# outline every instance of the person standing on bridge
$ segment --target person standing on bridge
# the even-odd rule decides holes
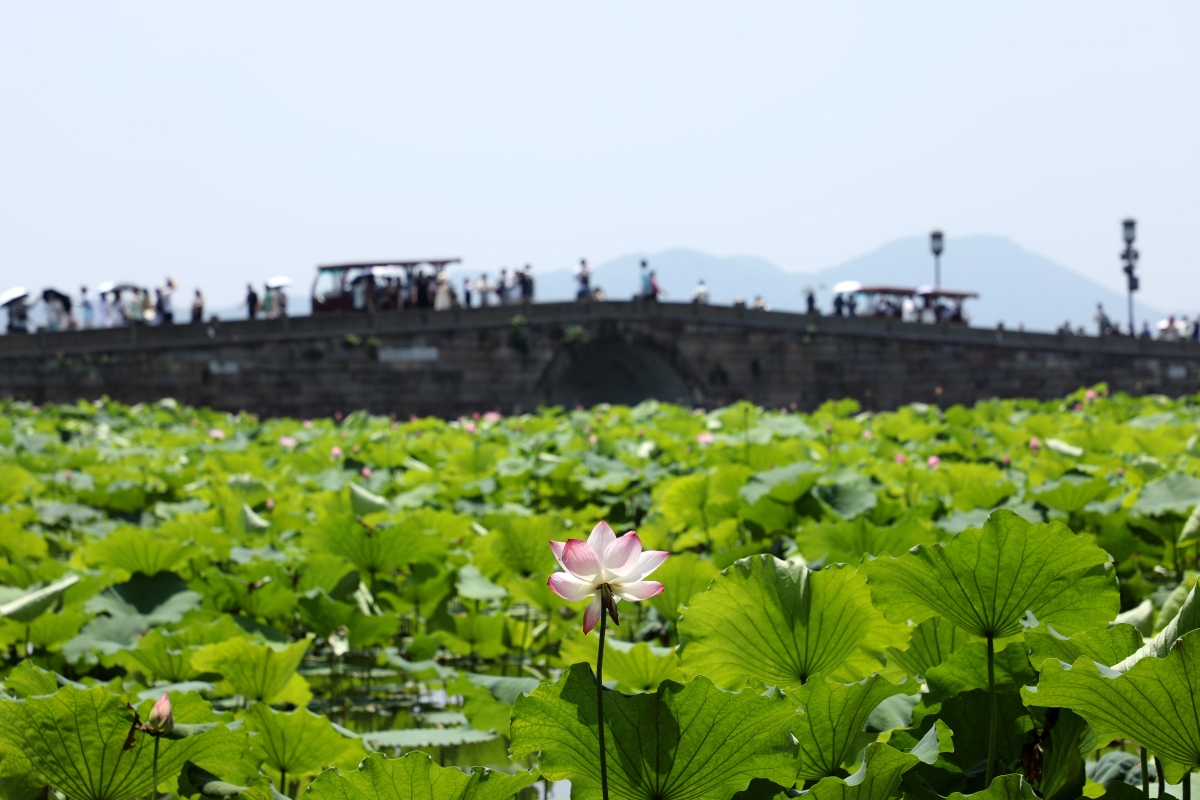
[[[577,301],[586,301],[592,299],[592,295],[590,282],[591,274],[591,269],[585,258],[580,260],[579,266],[575,269],[574,274],[578,285],[577,292]]]
[[[462,281],[462,295],[463,299],[462,304],[464,308],[471,308],[472,304],[472,284],[469,277],[464,277]]]
[[[260,304],[259,296],[252,284],[247,284],[246,306],[247,310],[247,320],[254,320],[259,312]]]
[[[534,300],[534,282],[531,265],[526,264],[523,270],[518,275],[518,280],[521,296],[521,300],[523,304],[531,304]]]
[[[200,289],[195,289],[193,300],[191,306],[191,322],[194,324],[201,323],[203,318],[205,303],[204,297]]]
[[[701,278],[694,289],[693,294],[693,304],[700,305],[707,305],[709,302],[709,291],[705,281]]]
[[[87,286],[82,286],[80,290],[80,300],[79,304],[81,321],[81,325],[83,329],[92,329],[95,325],[95,310],[88,294]]]

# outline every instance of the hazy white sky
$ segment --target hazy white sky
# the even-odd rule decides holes
[[[9,3],[0,15],[0,284],[69,287],[116,278],[158,283],[166,273],[206,288],[212,306],[239,298],[245,279],[284,273],[306,283],[318,261],[455,254],[479,270],[532,261],[538,270],[679,246],[723,254],[757,254],[791,270],[816,270],[936,226],[952,234],[997,233],[1114,287],[1121,287],[1119,222],[1137,216],[1145,301],[1170,309],[1200,307],[1200,7],[1194,3],[1040,2],[971,3],[619,2],[204,2]]]

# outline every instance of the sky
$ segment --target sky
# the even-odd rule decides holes
[[[246,282],[284,273],[306,286],[317,262],[458,255],[474,272],[531,262],[539,272],[681,246],[723,256],[755,254],[794,272],[818,271],[936,226],[951,235],[996,234],[1122,291],[1120,220],[1137,217],[1144,301],[1169,310],[1200,310],[1200,5],[1184,2],[839,3],[659,1],[594,3],[476,2],[56,2],[8,3],[0,13],[0,284],[72,288],[115,278],[158,285],[167,274],[206,291],[210,307],[237,302]]]

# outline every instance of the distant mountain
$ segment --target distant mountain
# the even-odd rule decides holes
[[[729,304],[738,296],[750,303],[761,294],[774,309],[802,310],[804,288],[815,283],[825,286],[818,294],[818,303],[827,314],[833,301],[828,288],[841,280],[856,280],[865,284],[916,286],[933,283],[933,262],[926,237],[899,240],[834,267],[808,274],[785,271],[763,259],[751,256],[717,257],[681,248],[656,254],[631,254],[596,266],[592,284],[603,287],[610,299],[626,299],[638,291],[638,261],[647,259],[670,300],[689,300],[698,278],[706,279],[712,303]],[[1068,320],[1076,327],[1082,324],[1093,333],[1096,302],[1102,303],[1112,319],[1126,320],[1126,298],[1076,272],[1022,248],[1007,238],[992,236],[948,237],[941,264],[943,287],[975,291],[982,296],[966,306],[974,325],[991,327],[1002,321],[1012,329],[1022,322],[1029,330],[1053,330]],[[569,271],[557,271],[537,275],[538,300],[565,300],[574,296],[574,282]],[[1166,315],[1159,310],[1136,303],[1135,319],[1157,321]]]

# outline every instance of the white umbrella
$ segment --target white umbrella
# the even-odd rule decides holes
[[[14,287],[0,294],[0,307],[5,306],[17,300],[28,296],[28,291],[23,287]]]
[[[266,287],[270,289],[275,289],[285,287],[291,285],[291,279],[285,276],[275,276],[266,281]]]
[[[832,290],[833,294],[846,294],[858,292],[862,287],[861,282],[850,280],[842,281],[833,285]]]

